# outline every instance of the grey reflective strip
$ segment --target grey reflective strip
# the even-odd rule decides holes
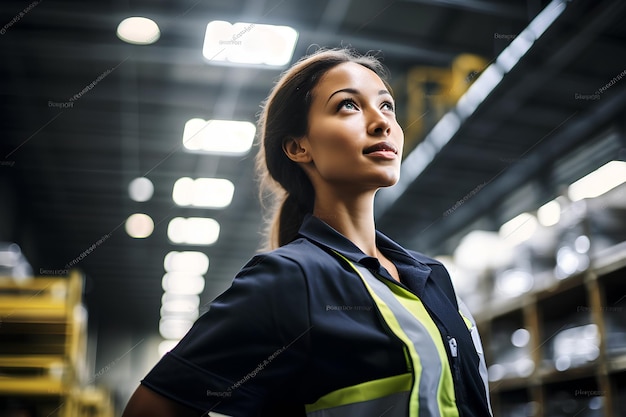
[[[359,265],[354,265],[359,271],[375,293],[390,308],[402,329],[412,342],[421,362],[421,370],[418,395],[419,401],[419,417],[441,416],[438,404],[438,392],[442,370],[442,366],[437,348],[428,331],[416,317],[402,305],[387,285],[379,280],[367,269]]]
[[[479,371],[484,385],[489,411],[492,416],[493,412],[491,408],[488,380],[488,374],[483,349],[482,343],[476,324],[475,320],[465,303],[461,299],[457,297],[458,304],[460,313],[464,316],[469,319],[472,324],[471,334],[474,345],[479,357]]]
[[[401,392],[384,397],[367,401],[314,411],[307,413],[307,417],[406,417],[408,413],[407,408],[410,392]]]

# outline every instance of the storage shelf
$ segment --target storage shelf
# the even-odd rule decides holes
[[[621,371],[626,371],[626,354],[625,354],[615,357],[609,357],[607,360],[607,370],[612,373],[623,372]]]
[[[605,249],[599,252],[591,261],[592,269],[599,275],[605,275],[620,269],[626,268],[626,242],[621,243]]]
[[[489,386],[491,393],[496,393],[500,392],[517,390],[525,388],[530,385],[539,384],[540,380],[537,378],[531,376],[526,378],[517,377],[513,378],[506,378],[496,381],[490,382]]]
[[[48,377],[12,378],[8,378],[0,377],[0,395],[14,395],[18,394],[23,395],[58,395],[67,394],[70,390],[63,381],[53,378]]]
[[[534,294],[537,299],[540,300],[548,298],[554,295],[583,285],[589,271],[584,271],[579,273],[563,279],[556,281],[552,284],[535,292]]]
[[[20,284],[0,276],[0,401],[18,401],[29,409],[35,409],[37,414],[52,417],[73,417],[78,416],[113,417],[114,411],[109,395],[100,389],[86,389],[81,386],[85,380],[86,334],[86,315],[82,303],[83,278],[76,270],[67,277],[36,277]]]
[[[520,396],[519,404],[540,404],[535,417],[553,416],[555,402],[554,393],[561,387],[567,392],[575,396],[575,392],[590,392],[602,397],[605,403],[599,415],[606,417],[621,417],[620,406],[624,393],[623,382],[626,369],[626,353],[619,348],[626,332],[626,306],[623,296],[626,292],[626,241],[596,253],[590,260],[590,267],[586,270],[561,280],[541,274],[545,284],[516,299],[492,303],[475,315],[482,334],[488,364],[497,363],[497,358],[511,357],[516,347],[508,339],[519,327],[529,330],[530,339],[526,347],[534,366],[534,372],[527,378],[511,377],[489,383],[495,417],[505,417],[517,412],[509,407],[510,398]],[[585,349],[593,353],[592,346],[584,346],[590,342],[599,349],[597,357],[594,361],[571,367],[562,371],[555,369],[551,357],[572,352],[568,355],[584,355]],[[579,334],[575,332],[557,339],[561,332],[578,327]],[[582,328],[593,323],[595,327]]]
[[[495,318],[500,317],[521,309],[525,306],[534,302],[534,294],[529,293],[519,297],[510,299],[507,299],[491,303],[486,308],[481,311],[477,312],[474,316],[477,323],[493,320]]]
[[[538,374],[542,382],[549,383],[564,381],[567,381],[584,378],[595,376],[599,370],[599,360],[591,363],[575,367],[572,367],[566,370],[562,371],[552,368],[541,368],[538,370]]]

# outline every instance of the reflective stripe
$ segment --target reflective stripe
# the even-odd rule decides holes
[[[368,270],[360,265],[356,265],[340,254],[334,252],[350,265],[361,278],[387,325],[400,339],[407,349],[412,363],[413,383],[409,397],[404,395],[401,402],[389,403],[389,399],[400,399],[396,395],[379,398],[371,394],[367,396],[368,400],[341,405],[338,401],[328,401],[323,406],[319,404],[327,395],[306,410],[315,410],[309,416],[340,416],[381,417],[381,409],[386,417],[401,415],[428,417],[458,417],[452,376],[441,334],[419,298],[399,286],[386,283],[378,279]]]
[[[412,343],[414,351],[420,364],[420,368],[415,368],[421,372],[415,381],[419,383],[418,392],[419,416],[458,416],[455,397],[454,384],[446,352],[440,332],[419,298],[397,285],[388,285],[378,279],[367,269],[358,265],[354,265],[376,293],[394,314],[404,332]]]
[[[306,406],[307,415],[332,415],[330,414],[319,414],[321,410],[342,407],[348,405],[353,405],[357,403],[369,402],[387,397],[393,396],[394,401],[397,401],[399,393],[405,400],[405,405],[412,385],[412,373],[408,373],[366,382],[334,391],[322,397],[314,404]],[[398,407],[397,402],[392,403],[397,410],[405,411],[407,407]],[[389,403],[389,398],[380,401],[383,405]],[[395,411],[390,415],[395,415]],[[343,412],[347,409],[344,407]]]
[[[488,374],[481,339],[476,324],[475,320],[467,306],[461,299],[457,298],[460,313],[463,319],[470,322],[469,328],[474,346],[479,356],[479,372],[485,389],[488,407],[491,415],[493,414],[490,401],[488,379]]]
[[[400,392],[385,397],[341,406],[323,409],[311,412],[307,412],[307,417],[407,417],[406,405],[409,400],[409,392]]]

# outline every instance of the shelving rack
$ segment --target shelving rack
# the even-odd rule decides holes
[[[9,277],[0,277],[0,409],[18,408],[25,415],[40,415],[52,417],[72,417],[82,415],[107,417],[112,415],[105,396],[97,389],[86,389],[81,382],[85,380],[86,332],[86,313],[82,303],[83,278],[79,272],[73,270],[68,277],[37,277],[19,283]],[[94,411],[85,415],[87,409]]]
[[[526,362],[521,361],[521,375],[506,375],[490,383],[493,410],[496,417],[515,416],[567,416],[588,417],[592,416],[617,417],[623,416],[626,411],[626,241],[593,255],[588,270],[561,280],[554,280],[551,285],[512,300],[504,300],[477,314],[476,318],[483,338],[487,364],[501,363],[513,350],[503,347],[514,331],[521,328],[528,330],[530,337],[528,344],[517,351],[526,357]],[[597,338],[597,352],[590,348],[590,357],[580,363],[566,363],[556,366],[552,355],[555,340],[562,331],[586,325],[596,325],[586,327],[591,339]],[[585,349],[586,339],[580,338],[572,347]]]

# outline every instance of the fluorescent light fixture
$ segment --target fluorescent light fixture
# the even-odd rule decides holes
[[[557,224],[560,220],[561,208],[560,204],[557,200],[553,200],[541,206],[538,210],[537,215],[539,222],[542,226],[549,227]]]
[[[160,311],[161,318],[171,317],[194,320],[198,319],[199,313],[198,307],[188,302],[182,301],[173,301],[162,304]]]
[[[191,274],[203,275],[207,272],[209,265],[209,259],[206,254],[196,251],[184,251],[180,252],[172,251],[167,254],[164,259],[164,269],[168,272],[185,272]]]
[[[512,246],[523,242],[529,239],[534,233],[537,227],[537,218],[529,213],[522,213],[502,225],[499,230],[499,234],[502,239],[506,239]]]
[[[626,162],[622,161],[611,161],[570,185],[568,189],[568,196],[573,201],[578,201],[587,198],[595,198],[626,182]]]
[[[209,245],[215,243],[219,236],[220,227],[218,222],[210,218],[201,218],[197,217],[185,218],[178,217],[171,220],[168,226],[167,236],[172,242],[181,244],[204,245]]]
[[[459,118],[456,114],[451,112],[444,115],[434,127],[429,134],[430,141],[435,147],[435,152],[439,152],[449,141],[459,129],[461,122]]]
[[[503,78],[504,74],[500,68],[495,65],[490,65],[476,80],[459,100],[457,104],[457,110],[463,119],[468,118],[497,86]]]
[[[183,144],[186,149],[190,150],[215,154],[236,155],[241,155],[246,153],[250,150],[255,136],[256,128],[252,123],[243,121],[221,120],[211,120],[207,121],[199,118],[189,119],[185,124],[183,135]]]
[[[150,216],[142,213],[135,213],[128,217],[125,224],[125,228],[128,235],[134,238],[145,238],[151,235],[154,229],[154,223]]]
[[[138,177],[131,181],[129,185],[129,195],[132,200],[138,202],[144,202],[149,200],[152,196],[154,191],[154,187],[152,182],[148,178],[142,177]]]
[[[180,301],[193,304],[195,308],[199,308],[200,302],[200,297],[195,294],[177,294],[168,292],[164,292],[161,299],[162,304],[170,302],[178,302]]]
[[[210,178],[203,178],[193,179],[184,177],[177,180],[173,188],[172,198],[178,206],[190,206],[216,208],[223,208],[227,206],[231,203],[234,192],[234,186],[232,182],[226,179]]]
[[[504,73],[508,73],[526,53],[534,43],[535,39],[528,31],[524,31],[511,42],[501,53],[496,59],[496,63]],[[528,39],[532,36],[532,39]]]
[[[534,35],[534,39],[538,39],[552,24],[562,13],[566,7],[565,3],[571,0],[553,0],[533,19],[525,30],[530,32]]]
[[[299,33],[291,27],[239,22],[234,24],[224,21],[211,21],[207,25],[202,53],[210,64],[262,65],[274,67],[281,67],[287,65],[291,60]]]
[[[528,51],[534,43],[557,18],[565,10],[567,0],[552,0],[531,22],[501,53],[493,64],[489,65],[474,82],[459,100],[455,108],[449,111],[433,128],[420,144],[406,157],[402,164],[400,179],[396,185],[382,190],[377,194],[376,215],[380,216],[400,197],[408,187],[426,168],[435,159],[436,155],[456,133],[464,121],[475,112],[479,106],[499,84],[506,73],[510,71]],[[458,127],[452,122],[455,117],[458,121]],[[427,153],[421,156],[414,155]]]
[[[117,36],[122,40],[128,43],[140,45],[146,45],[154,43],[160,38],[160,31],[158,25],[153,20],[143,17],[130,17],[125,19],[118,25],[117,32]]]
[[[565,1],[561,0],[556,0],[547,5],[516,38],[512,41],[510,45],[506,47],[496,59],[496,63],[501,69],[505,73],[509,72],[529,50],[535,42],[560,15],[566,9]]]
[[[201,276],[178,272],[168,272],[163,276],[162,285],[163,290],[169,293],[176,294],[183,294],[196,295],[203,292],[205,284],[205,279]]]
[[[162,337],[168,339],[181,339],[191,328],[193,324],[194,320],[171,318],[162,318],[159,323],[159,331]]]

